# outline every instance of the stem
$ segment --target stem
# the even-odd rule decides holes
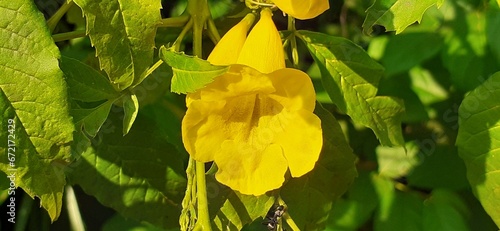
[[[174,51],[179,52],[180,50],[180,46],[182,42],[182,41],[189,30],[192,28],[193,24],[193,20],[191,17],[188,22],[186,24],[181,32],[175,41],[172,47],[174,48]]]
[[[206,186],[205,169],[205,164],[202,162],[196,161],[196,171],[197,195],[198,201],[197,205],[198,209],[198,220],[194,230],[199,230],[201,227],[201,230],[211,231],[211,227],[209,214],[208,205]]]
[[[211,39],[215,40],[215,43],[213,44],[217,44],[220,41],[221,37],[214,22],[212,18],[210,17],[208,20],[208,34],[212,36],[213,38]]]
[[[73,4],[73,1],[65,1],[63,5],[56,11],[54,15],[51,16],[47,22],[48,27],[51,33],[53,32],[59,21],[62,17],[70,8]]]
[[[66,200],[69,219],[71,227],[71,230],[76,231],[85,231],[85,227],[76,198],[73,188],[70,186],[66,186]]]
[[[298,68],[299,64],[299,57],[298,53],[296,37],[295,34],[296,30],[295,23],[295,19],[291,16],[289,14],[288,19],[288,30],[292,31],[292,35],[290,38],[290,43],[292,55],[292,60],[294,68]]]
[[[200,57],[198,58],[202,58],[202,38],[203,24],[199,24],[201,23],[197,20],[194,20],[193,33],[193,51],[194,55]]]
[[[183,16],[179,16],[170,18],[166,18],[162,19],[162,23],[157,26],[159,27],[179,27],[183,26],[189,21],[190,17],[187,15],[181,15]]]
[[[300,231],[300,229],[295,223],[292,218],[287,214],[289,213],[285,213],[284,212],[283,217],[292,230],[296,231]]]
[[[76,31],[61,33],[56,34],[52,35],[54,42],[58,42],[68,40],[83,37],[87,36],[85,30],[78,30]]]
[[[348,12],[348,8],[346,4],[343,4],[341,10],[340,18],[339,19],[341,27],[342,35],[342,37],[347,38],[348,36],[348,31],[347,24],[346,20]]]
[[[211,17],[210,10],[209,12],[208,4],[207,0],[189,0],[188,3],[187,10],[193,19],[193,52],[195,56],[202,58],[202,35],[204,27],[206,23]]]
[[[193,167],[195,160],[189,157],[188,165],[186,169],[187,179],[187,186],[186,190],[185,195],[182,201],[182,208],[181,215],[179,219],[180,226],[182,231],[192,230],[195,223],[195,219],[196,213],[195,213],[193,204],[196,202],[196,194],[193,192],[196,191],[196,185],[195,170]]]
[[[22,198],[22,201],[19,210],[14,229],[14,231],[23,231],[26,229],[32,208],[32,206],[34,201],[28,194],[24,194]]]
[[[163,65],[163,60],[159,59],[158,61],[145,72],[143,78],[141,75],[141,79],[145,79],[148,76],[152,74],[152,72],[154,72],[162,63]],[[137,83],[136,85],[140,84],[141,83]]]

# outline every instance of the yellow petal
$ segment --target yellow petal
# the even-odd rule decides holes
[[[231,65],[230,70],[223,75],[217,77],[214,81],[199,91],[200,99],[205,100],[220,100],[243,95],[254,94],[268,94],[275,91],[272,82],[268,76],[261,73],[252,68],[243,65],[235,64],[236,65]]]
[[[230,98],[226,100],[213,101],[195,100],[191,102],[182,123],[182,132],[183,142],[186,149],[196,160],[205,162],[212,161],[214,157],[214,153],[220,152],[220,144],[225,140],[233,140],[246,144],[256,150],[263,150],[274,140],[275,134],[280,133],[283,131],[280,125],[283,118],[278,115],[282,111],[283,107],[276,101],[268,97],[257,94],[247,94]]]
[[[192,101],[201,99],[210,101],[217,100],[223,100],[227,98],[248,94],[254,94],[263,93],[267,94],[275,91],[273,84],[269,77],[259,72],[252,68],[238,64],[230,65],[229,71],[222,75],[217,77],[214,81],[203,88],[193,93],[188,93],[186,99],[186,104],[188,108]]]
[[[284,181],[284,175],[287,169],[287,164],[285,159],[282,154],[282,151],[279,145],[273,144],[262,150],[254,150],[243,143],[229,140],[222,143],[222,147],[221,152],[217,153],[215,157],[215,161],[219,169],[216,175],[216,179],[220,182],[244,194],[251,195],[261,195],[271,190],[281,187]]]
[[[284,12],[298,19],[303,19],[301,20],[314,18],[316,17],[328,9],[329,9],[329,0],[273,0],[274,4],[280,9]]]
[[[315,91],[311,80],[309,76],[305,73],[299,70],[290,68],[284,68],[286,69],[281,69],[270,74],[272,82],[276,90],[277,91],[268,96],[276,100],[289,110],[293,111],[301,109],[305,109],[311,112],[315,109],[316,96]]]
[[[311,112],[305,110],[301,110],[294,113],[290,113],[288,120],[292,122],[285,125],[283,133],[277,135],[275,142],[280,145],[283,150],[284,155],[287,161],[292,177],[300,177],[313,169],[317,160],[318,160],[322,147],[323,141],[322,137],[321,122],[317,116]]]
[[[220,150],[220,144],[228,138],[227,134],[220,128],[225,125],[225,122],[221,116],[221,112],[224,112],[225,101],[207,102],[196,100],[191,103],[182,121],[182,137],[184,145],[187,151],[195,160],[205,162],[213,161],[214,157],[214,154]]]
[[[254,68],[262,73],[270,73],[281,68],[285,68],[284,53],[280,35],[276,28],[272,19],[272,14],[270,9],[264,8],[261,12],[261,18],[248,35],[247,39],[244,44],[239,57],[237,63],[249,66]]]
[[[247,14],[240,22],[229,30],[221,39],[215,47],[209,56],[207,60],[211,63],[215,65],[226,65],[235,64],[237,60],[244,43],[246,39],[247,33],[253,23],[255,19],[254,14]]]

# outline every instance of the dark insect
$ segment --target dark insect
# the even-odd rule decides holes
[[[274,205],[267,214],[262,224],[267,226],[266,227],[271,231],[276,231],[280,218],[281,218],[285,211],[285,209],[283,205],[277,205],[279,206]]]

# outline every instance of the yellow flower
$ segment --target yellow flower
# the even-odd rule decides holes
[[[285,13],[289,14],[295,18],[304,20],[305,19],[310,19],[316,17],[328,9],[329,9],[329,0],[273,0],[274,4]]]
[[[228,65],[236,63],[237,59],[246,39],[248,30],[249,30],[255,19],[254,14],[247,14],[238,24],[233,27],[226,33],[215,47],[207,59],[211,63],[217,65]]]
[[[285,179],[284,175],[289,169],[292,177],[300,177],[313,169],[322,147],[321,123],[318,117],[312,113],[314,109],[316,96],[309,76],[300,70],[285,68],[281,40],[272,20],[270,10],[263,10],[259,21],[252,30],[242,46],[236,64],[231,65],[229,71],[195,93],[187,95],[187,111],[182,123],[182,135],[185,148],[195,160],[205,162],[214,161],[218,167],[216,180],[244,194],[261,195],[268,191],[281,187]],[[231,46],[232,41],[223,38],[216,48],[221,50]],[[220,56],[234,56],[226,53],[218,53],[214,50],[209,59],[224,61]],[[225,36],[234,36],[234,33],[228,32]],[[244,27],[239,24],[234,27]]]

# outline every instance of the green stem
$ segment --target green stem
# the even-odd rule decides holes
[[[289,213],[285,213],[284,212],[283,217],[289,226],[293,231],[300,231],[300,229],[295,223],[292,218],[287,214]]]
[[[295,33],[296,33],[295,20],[293,17],[289,16],[288,17],[288,30],[292,32],[292,36],[290,38],[290,44],[292,55],[292,60],[294,68],[298,68],[299,64],[299,57],[298,53],[297,44]]]
[[[157,27],[180,27],[184,26],[189,20],[191,18],[187,15],[183,15],[179,16],[170,18],[166,18],[162,19],[162,23]]]
[[[202,35],[204,27],[206,23],[211,17],[210,10],[209,12],[208,4],[207,0],[189,0],[188,3],[187,10],[193,19],[193,52],[195,56],[202,58]]]
[[[56,11],[54,15],[51,16],[47,22],[48,27],[51,33],[53,32],[59,21],[62,17],[70,8],[73,4],[73,1],[65,1],[63,5]]]
[[[145,79],[145,78],[153,73],[157,68],[163,64],[163,60],[160,59],[152,66],[143,74],[145,76],[141,76],[141,79]],[[138,82],[137,86],[139,84]]]
[[[196,213],[194,209],[194,205],[193,205],[196,201],[196,195],[195,193],[196,189],[196,185],[195,170],[193,167],[195,160],[189,157],[188,165],[186,169],[187,179],[187,186],[186,190],[185,195],[182,201],[182,209],[181,214],[179,219],[180,227],[182,231],[192,230],[195,223],[195,219]]]
[[[191,17],[188,22],[185,25],[183,29],[175,41],[172,47],[173,47],[174,51],[178,52],[179,50],[180,52],[180,47],[184,38],[188,31],[192,28],[193,24],[193,20]]]
[[[214,22],[212,18],[210,17],[208,20],[208,31],[209,37],[210,35],[212,39],[215,40],[214,44],[216,44],[220,41],[221,37]]]
[[[197,196],[198,220],[196,225],[195,230],[211,231],[211,226],[208,207],[207,192],[206,187],[205,168],[205,164],[202,162],[196,161],[196,170]]]
[[[56,34],[52,35],[52,37],[56,43],[57,42],[73,39],[83,37],[87,36],[86,35],[85,30],[78,30],[76,31],[68,32]]]
[[[197,20],[194,20],[193,31],[193,53],[194,55],[200,57],[198,58],[202,58],[202,38],[203,24],[199,24],[201,23]]]
[[[70,186],[66,186],[66,201],[71,230],[76,231],[85,231],[85,227],[84,224],[76,198],[73,188]]]
[[[28,219],[30,216],[31,211],[33,206],[32,207],[34,200],[27,194],[23,194],[23,196],[21,202],[14,229],[14,231],[24,231],[26,228],[28,224]],[[9,198],[6,199],[9,200]]]

